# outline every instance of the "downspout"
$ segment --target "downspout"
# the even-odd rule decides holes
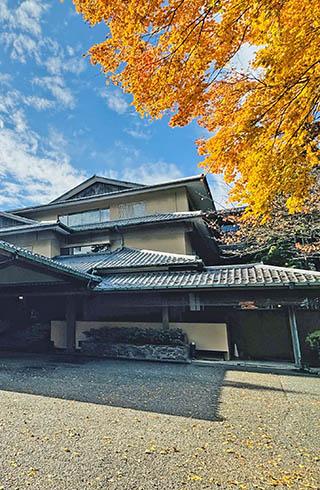
[[[124,238],[123,234],[120,230],[118,226],[115,226],[115,230],[117,234],[118,233],[120,235],[121,239],[121,243],[120,248],[123,249],[124,245]]]
[[[289,316],[289,320],[291,335],[293,350],[295,365],[297,368],[301,369],[302,367],[301,353],[300,342],[297,324],[295,307],[291,304],[288,308]]]

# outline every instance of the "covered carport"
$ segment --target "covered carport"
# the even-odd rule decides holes
[[[117,315],[126,316],[126,322],[143,321],[143,316],[152,308],[156,308],[158,321],[165,328],[178,325],[187,326],[201,351],[215,351],[212,345],[217,344],[216,339],[209,336],[216,336],[216,325],[226,325],[229,346],[228,353],[233,358],[260,360],[293,361],[298,368],[309,361],[309,353],[305,348],[305,337],[310,329],[320,328],[320,272],[294,269],[258,264],[248,264],[236,266],[217,266],[207,267],[201,271],[173,271],[149,273],[145,272],[128,274],[114,273],[106,275],[95,289],[97,295],[92,298],[95,307],[91,308],[92,320],[108,319],[109,322],[121,320]],[[203,329],[204,324],[206,329],[207,350],[203,342],[203,335],[197,337],[197,328]],[[111,303],[116,314],[112,314]]]
[[[37,351],[44,352],[53,348],[50,339],[51,319],[66,319],[67,329],[67,350],[71,352],[75,347],[75,319],[77,315],[77,307],[81,304],[80,297],[89,293],[99,280],[91,275],[77,271],[57,263],[50,259],[33,253],[0,240],[0,350]]]
[[[5,242],[0,242],[0,350],[33,350],[37,347],[41,351],[52,348],[51,338],[60,340],[54,346],[72,352],[81,348],[80,342],[84,340],[84,332],[110,325],[114,327],[133,326],[163,328],[180,328],[186,331],[190,341],[195,341],[197,350],[218,350],[226,356],[254,359],[294,360],[296,366],[300,367],[308,328],[316,329],[319,322],[320,273],[258,264],[203,267],[199,270],[186,265],[178,270],[129,270],[118,267],[95,276],[95,268],[76,268],[33,253]]]

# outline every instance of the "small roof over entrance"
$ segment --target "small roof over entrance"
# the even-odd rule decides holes
[[[0,241],[0,288],[4,287],[6,288],[19,285],[50,285],[58,283],[67,283],[74,282],[82,284],[90,284],[94,285],[101,280],[100,278],[74,269],[56,262],[48,258],[31,252],[25,249],[16,246],[4,241]]]

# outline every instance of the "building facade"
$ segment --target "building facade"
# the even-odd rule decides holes
[[[294,360],[298,365],[310,355],[304,343],[304,336],[319,324],[320,273],[254,264],[230,265],[221,263],[218,246],[206,222],[206,214],[216,209],[206,178],[201,175],[155,185],[143,185],[94,176],[48,204],[0,212],[0,301],[1,305],[0,348],[28,345],[37,339],[41,325],[48,326],[51,340],[56,349],[80,350],[85,338],[84,331],[106,327],[123,328],[132,327],[162,329],[181,329],[194,344],[198,355],[209,357]]]

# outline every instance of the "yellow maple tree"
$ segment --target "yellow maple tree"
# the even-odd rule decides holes
[[[284,199],[290,212],[303,209],[315,179],[314,172],[319,165],[320,37],[320,2],[316,0],[153,0],[73,0],[77,10],[92,26],[103,21],[107,26],[107,37],[102,43],[92,46],[90,53],[92,63],[101,65],[108,79],[133,95],[133,103],[139,113],[155,119],[171,112],[171,126],[184,126],[194,119],[209,131],[208,137],[197,142],[200,154],[204,156],[201,165],[207,172],[222,173],[228,183],[232,184],[231,200],[248,205],[248,209],[257,216],[267,216],[276,199]],[[242,68],[236,57],[249,46],[254,49],[251,62]]]

